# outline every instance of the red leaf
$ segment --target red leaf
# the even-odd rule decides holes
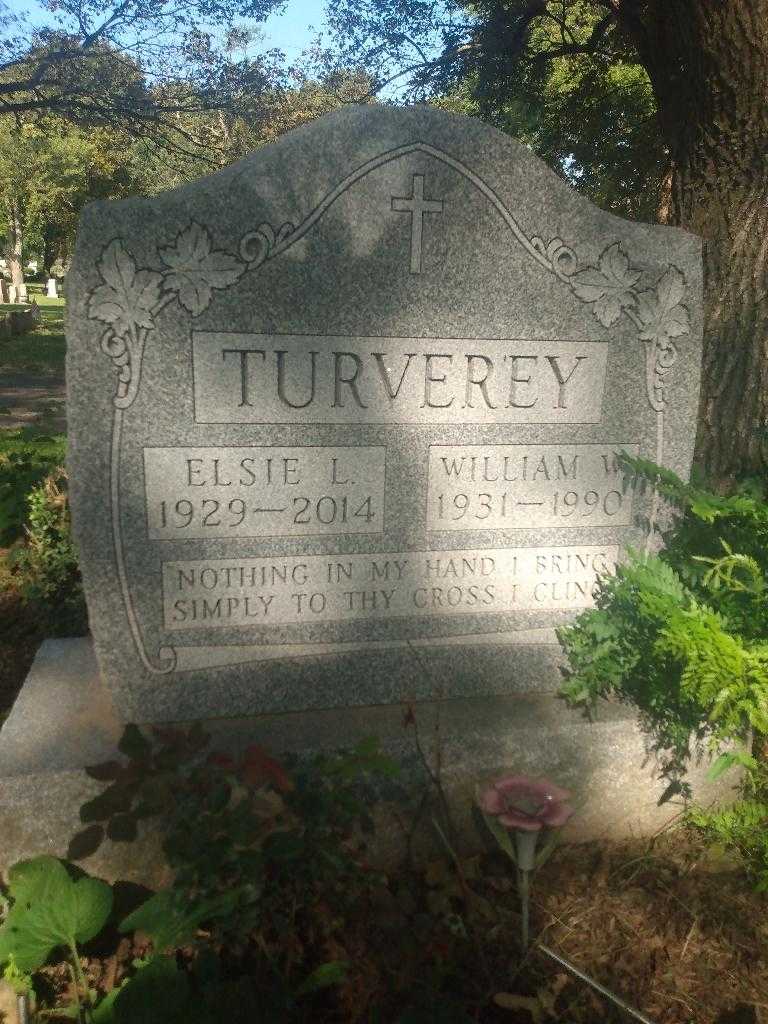
[[[271,783],[279,792],[286,792],[292,789],[293,785],[287,773],[281,764],[269,755],[261,747],[251,746],[246,748],[241,776],[244,782],[249,785],[257,785],[266,781]]]
[[[206,763],[214,767],[230,772],[235,770],[235,761],[227,755],[216,753],[212,753],[206,758]]]

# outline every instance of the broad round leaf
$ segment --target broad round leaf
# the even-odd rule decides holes
[[[123,987],[114,1002],[114,1019],[117,1024],[188,1024],[190,1019],[189,986],[186,974],[178,969],[174,958],[159,957],[140,969],[127,985]]]
[[[101,880],[85,876],[74,883],[74,903],[76,926],[73,934],[77,943],[84,943],[90,941],[100,932],[107,920],[112,909],[113,895],[111,887]]]
[[[216,897],[191,903],[179,893],[172,890],[162,890],[151,897],[121,922],[119,929],[122,933],[139,930],[148,935],[157,953],[175,949],[191,941],[200,925],[207,920],[229,916],[234,910],[241,893],[236,889]]]
[[[52,857],[43,856],[16,864],[9,873],[9,892],[13,902],[0,931],[0,962],[5,962],[12,956],[21,971],[33,971],[43,965],[54,950],[62,946],[71,947],[95,937],[105,924],[112,907],[112,890],[105,882],[88,877],[73,881],[60,861]]]

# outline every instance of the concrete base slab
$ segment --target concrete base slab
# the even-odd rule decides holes
[[[421,748],[433,768],[440,759],[442,780],[466,851],[478,849],[488,838],[479,833],[472,813],[475,787],[498,775],[513,772],[547,777],[573,791],[578,811],[563,836],[575,840],[649,834],[662,826],[680,809],[673,804],[657,805],[665,784],[658,779],[656,762],[646,755],[643,737],[633,716],[621,705],[605,704],[599,722],[588,722],[551,693],[422,702],[414,707]],[[44,852],[64,857],[69,840],[80,828],[78,807],[104,787],[84,774],[83,767],[114,757],[123,726],[100,675],[89,639],[68,639],[44,641],[0,737],[0,869],[17,860]],[[255,742],[276,755],[350,746],[365,736],[377,735],[384,750],[403,765],[403,782],[416,787],[426,778],[411,725],[404,725],[404,706],[382,706],[363,708],[338,708],[204,722],[214,749],[234,753]],[[170,879],[160,851],[159,825],[150,821],[138,843],[105,843],[82,867],[103,877],[158,885]],[[405,852],[402,816],[382,807],[377,815],[381,824],[373,859],[387,865]],[[706,764],[690,772],[695,794],[704,801],[731,796],[733,776],[713,785],[706,781]],[[427,858],[434,849],[428,821],[416,837],[416,854]]]

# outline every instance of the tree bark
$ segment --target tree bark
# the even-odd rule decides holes
[[[8,227],[8,244],[6,252],[6,258],[7,266],[11,276],[11,283],[16,286],[24,285],[22,254],[22,226],[19,208],[16,200],[11,200],[8,205],[9,222]]]
[[[695,459],[712,480],[723,485],[741,475],[767,472],[768,461],[768,103],[768,0],[621,0],[619,18],[637,46],[655,91],[662,130],[673,161],[667,221],[686,228],[705,238],[705,327],[702,389]]]

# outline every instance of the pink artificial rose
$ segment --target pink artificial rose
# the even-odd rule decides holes
[[[508,828],[531,832],[541,830],[544,826],[557,827],[564,825],[575,811],[566,801],[572,796],[569,792],[546,780],[538,780],[522,775],[514,775],[500,778],[491,784],[480,796],[480,806],[485,813],[497,817],[499,822]]]

